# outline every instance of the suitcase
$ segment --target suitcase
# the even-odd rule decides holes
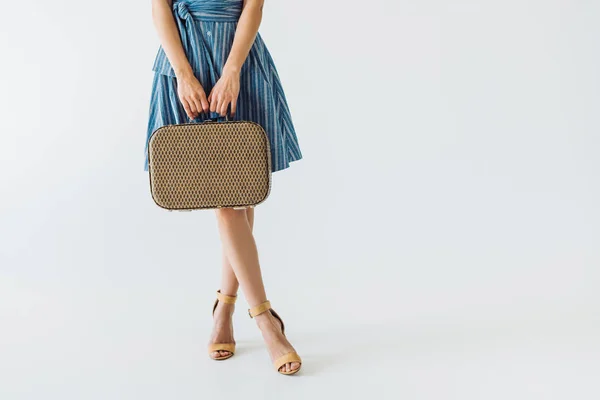
[[[207,120],[200,123],[190,123],[166,125],[157,129],[151,134],[148,147],[148,165],[151,195],[156,204],[164,209],[172,211],[187,211],[230,207],[236,209],[254,207],[267,199],[270,193],[272,179],[270,145],[268,136],[261,125],[248,121],[223,121]]]

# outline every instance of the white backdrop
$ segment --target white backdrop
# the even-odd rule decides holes
[[[594,380],[600,372],[600,291],[600,160],[600,78],[600,2],[558,0],[458,1],[267,1],[260,31],[275,60],[289,102],[304,158],[274,175],[271,197],[256,209],[255,233],[269,298],[286,322],[288,335],[305,362],[302,373],[290,379],[273,371],[259,333],[241,301],[234,319],[239,352],[228,362],[216,363],[206,356],[214,292],[219,285],[220,245],[213,212],[169,213],[155,206],[150,196],[143,158],[153,61],[158,45],[149,1],[99,2],[32,0],[2,3],[0,15],[0,188],[0,396],[3,400],[219,398],[316,398],[497,399],[592,399],[600,395]]]

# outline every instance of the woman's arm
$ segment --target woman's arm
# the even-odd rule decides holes
[[[226,115],[228,106],[231,102],[231,114],[234,115],[236,111],[236,105],[239,92],[239,81],[241,68],[244,63],[255,40],[262,18],[262,12],[264,0],[244,0],[243,9],[240,17],[238,21],[234,40],[231,49],[219,80],[212,90],[208,98],[210,105],[210,110],[218,112],[221,115]]]
[[[152,0],[152,18],[159,37],[160,42],[165,53],[176,75],[178,92],[179,97],[189,118],[193,119],[197,117],[199,113],[203,111],[208,112],[209,106],[204,90],[199,82],[194,75],[192,68],[187,58],[180,38],[178,29],[172,11],[172,0]]]
[[[231,70],[239,72],[253,44],[262,20],[262,13],[264,0],[244,0],[243,9],[237,25],[236,31],[232,47],[229,55],[227,61],[224,66],[224,70]]]

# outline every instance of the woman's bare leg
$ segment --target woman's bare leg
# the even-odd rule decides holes
[[[224,250],[230,265],[242,289],[244,296],[251,307],[259,304],[267,300],[260,267],[258,253],[252,230],[253,224],[249,223],[248,209],[236,210],[229,208],[216,209],[219,233]],[[289,352],[295,350],[281,332],[281,325],[270,313],[266,312],[254,317],[261,331],[273,360]],[[280,370],[291,371],[297,369],[300,365],[296,361],[283,366]]]
[[[234,311],[234,304],[227,304],[219,302],[214,314],[214,325],[212,334],[210,339],[210,343],[235,343],[233,335],[233,328],[231,318]],[[222,274],[220,290],[224,295],[234,296],[238,293],[239,283],[232,268],[227,256],[227,252],[222,247]],[[252,231],[254,220],[254,208],[247,210],[247,221]],[[211,357],[217,357],[229,355],[229,351],[223,350],[211,352]]]

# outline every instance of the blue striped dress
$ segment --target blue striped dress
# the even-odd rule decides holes
[[[240,71],[240,89],[236,113],[233,119],[257,122],[264,128],[270,140],[272,172],[288,168],[291,162],[302,158],[301,152],[284,92],[273,60],[260,35],[258,33],[248,56]],[[237,22],[242,11],[243,0],[190,0],[180,1],[174,0],[173,5],[173,13],[185,52],[194,73],[208,95],[218,79],[233,43]],[[175,74],[165,53],[160,45],[153,65],[154,77],[153,77],[145,151],[144,171],[148,171],[148,145],[150,137],[155,130],[164,125],[190,122],[177,94]],[[222,120],[217,113],[211,113],[210,117]],[[202,122],[200,117],[194,122]]]

